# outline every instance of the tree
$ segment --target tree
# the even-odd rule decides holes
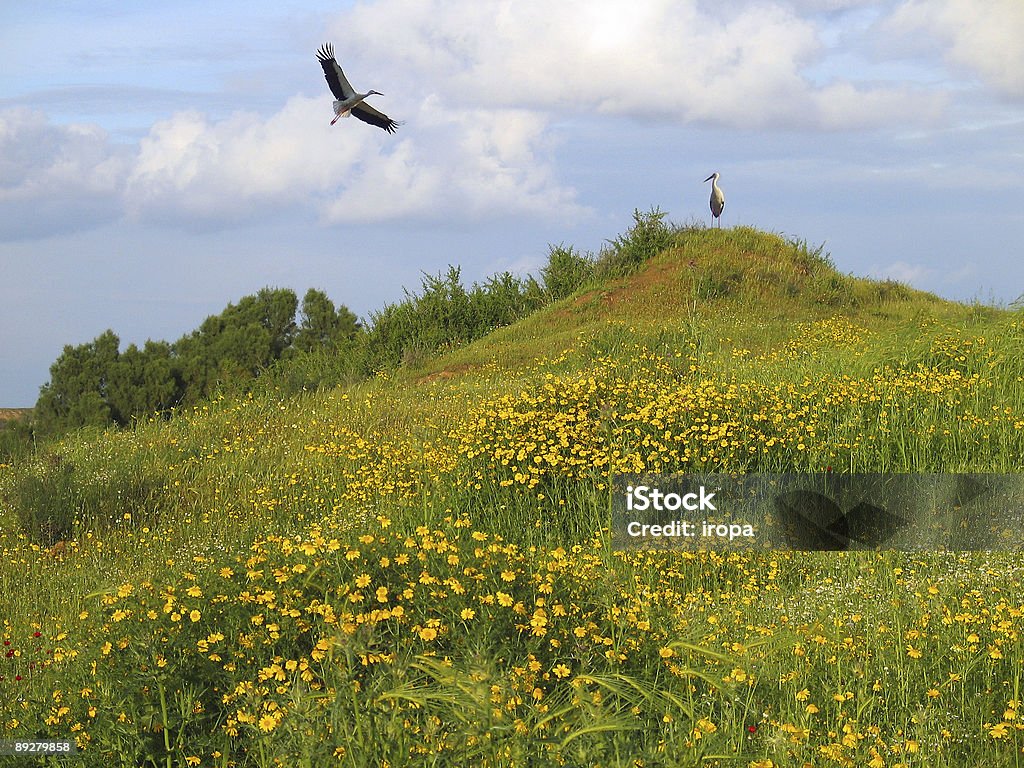
[[[179,339],[172,349],[183,383],[183,402],[195,403],[212,394],[220,386],[237,386],[253,379],[279,359],[292,343],[296,329],[295,320],[298,299],[292,290],[263,288],[254,296],[244,297],[237,305],[229,304],[221,314],[208,317],[195,332]]]
[[[110,371],[107,392],[107,400],[113,420],[122,425],[130,423],[132,419],[141,415],[167,411],[179,402],[184,389],[179,373],[175,368],[170,345],[165,342],[147,341],[142,351],[132,344],[120,355]]]
[[[293,348],[304,353],[319,348],[329,349],[342,347],[346,343],[354,339],[359,329],[357,317],[342,304],[336,310],[333,302],[322,292],[312,288],[307,291],[302,301],[299,326],[294,336]]]
[[[71,429],[83,426],[108,424],[111,419],[111,410],[107,401],[107,395],[111,371],[118,358],[119,339],[111,330],[107,330],[93,341],[74,347],[67,345],[50,369],[51,381],[42,387],[33,413],[43,431]]]

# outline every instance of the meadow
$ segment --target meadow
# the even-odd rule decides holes
[[[1017,472],[1024,449],[1024,313],[945,301],[895,284],[840,274],[818,248],[747,228],[717,231],[688,227],[674,230],[668,247],[624,276],[607,277],[468,346],[417,359],[358,384],[295,394],[272,382],[124,430],[81,430],[2,470],[0,491],[0,738],[73,738],[80,754],[59,764],[146,766],[737,766],[748,768],[843,766],[1016,766],[1024,762],[1024,595],[1022,566],[1015,552],[684,553],[615,551],[609,533],[610,478],[621,473],[674,471]]]

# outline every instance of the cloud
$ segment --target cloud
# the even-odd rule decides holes
[[[119,216],[122,183],[130,160],[130,151],[111,142],[109,136],[97,126],[76,124],[61,126],[51,125],[43,113],[23,108],[15,108],[0,112],[0,239],[33,237],[95,226]]]
[[[983,4],[967,0],[906,0],[894,13],[887,23],[887,27],[908,36],[915,35],[922,31],[935,35],[944,46],[946,58],[955,65],[967,68],[992,87],[1010,97],[1024,98],[1024,4],[1019,0],[989,0]]]
[[[346,185],[326,209],[326,217],[331,223],[408,216],[414,217],[461,216],[472,218],[512,215],[577,218],[587,213],[575,200],[575,190],[558,184],[553,167],[547,121],[536,113],[512,109],[463,109],[446,107],[437,96],[426,97],[415,119],[417,130],[416,138],[403,140],[392,153],[372,158],[362,175]]]
[[[881,279],[888,279],[909,285],[918,284],[930,277],[934,272],[922,264],[914,264],[898,260],[884,266],[872,268],[869,272],[869,276]]]
[[[575,192],[557,184],[550,162],[545,119],[521,110],[445,110],[435,97],[425,99],[416,118],[416,133],[400,132],[392,136],[349,117],[330,127],[329,101],[298,96],[269,118],[240,113],[215,122],[196,112],[181,112],[155,125],[143,142],[125,190],[129,209],[135,217],[163,220],[243,220],[288,206],[311,206],[327,224],[391,220],[408,217],[427,219],[505,215],[576,216],[584,211],[574,201]]]
[[[271,208],[302,203],[342,181],[350,174],[368,137],[352,132],[346,141],[331,141],[329,108],[325,109],[324,101],[299,96],[291,99],[276,113],[266,118],[254,113],[238,112],[218,121],[196,111],[179,112],[153,125],[148,135],[141,140],[138,154],[126,186],[126,207],[132,216],[146,219],[243,220],[264,214]]]
[[[240,111],[217,121],[196,110],[182,111],[154,124],[137,145],[116,145],[99,127],[87,125],[54,126],[43,113],[20,108],[0,112],[0,239],[39,237],[88,228],[126,216],[134,220],[203,229],[306,210],[310,219],[329,225],[411,218],[436,220],[516,215],[577,218],[587,211],[575,201],[575,191],[557,182],[546,118],[524,110],[447,108],[435,97],[426,97],[412,118],[418,130],[390,136],[350,117],[331,127],[329,99],[295,96],[269,117]]]
[[[596,112],[645,120],[710,124],[749,128],[836,128],[884,124],[896,117],[912,122],[931,118],[938,104],[935,95],[899,84],[814,84],[805,70],[828,54],[815,23],[782,4],[755,3],[732,5],[727,13],[693,0],[626,0],[611,2],[524,0],[514,3],[482,3],[463,0],[381,0],[358,5],[335,23],[335,37],[346,40],[345,49],[362,52],[361,70],[374,72],[374,81],[404,84],[406,88],[424,87],[456,105],[545,110],[557,116]]]

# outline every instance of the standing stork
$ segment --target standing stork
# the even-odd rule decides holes
[[[718,220],[718,225],[720,229],[720,218],[724,209],[725,201],[724,194],[717,184],[720,174],[716,171],[704,181],[712,181],[712,190],[710,198],[710,206],[713,216],[713,220]]]
[[[384,95],[378,91],[370,90],[365,93],[358,93],[353,89],[335,58],[332,43],[325,43],[317,52],[317,57],[323,69],[325,77],[331,91],[336,99],[333,103],[335,117],[331,122],[331,126],[340,118],[351,114],[362,121],[381,128],[392,134],[400,124],[364,102],[369,95]]]

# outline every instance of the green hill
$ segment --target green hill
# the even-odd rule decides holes
[[[0,674],[0,738],[76,738],[84,765],[381,765],[581,766],[1008,765],[1019,755],[1023,617],[1020,566],[1011,555],[918,553],[626,554],[612,551],[607,531],[609,474],[637,471],[1017,471],[1024,446],[1024,329],[1020,313],[945,301],[898,284],[843,276],[818,249],[748,228],[718,231],[679,228],[656,256],[630,261],[629,242],[609,252],[620,260],[574,294],[459,349],[423,356],[354,386],[287,396],[268,383],[250,395],[222,399],[129,429],[78,431],[4,471],[0,484],[0,638],[10,652]]]

